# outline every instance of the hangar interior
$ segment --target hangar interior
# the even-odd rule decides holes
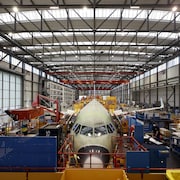
[[[118,92],[119,100],[126,103],[131,101],[153,103],[155,103],[161,96],[167,105],[173,107],[179,107],[179,20],[179,11],[171,8],[178,7],[178,1],[152,1],[148,2],[138,1],[111,2],[105,1],[95,2],[67,1],[57,2],[45,1],[41,3],[35,1],[31,2],[23,1],[17,2],[9,1],[6,3],[1,2],[1,61],[3,69],[9,69],[23,76],[23,82],[25,87],[24,94],[21,98],[21,105],[27,104],[32,102],[37,94],[43,92],[47,85],[48,80],[65,85],[70,88],[73,95],[72,99],[77,99],[78,95],[92,95],[95,88],[97,94],[104,95],[117,94],[115,88],[121,88]],[[14,10],[12,6],[17,6]]]
[[[157,168],[179,168],[180,141],[180,65],[180,4],[179,0],[98,0],[10,0],[6,1],[0,0],[0,136],[17,136],[17,129],[21,129],[21,134],[25,135],[24,130],[30,123],[32,128],[37,127],[37,118],[38,120],[38,133],[47,135],[46,129],[39,132],[39,128],[47,122],[64,124],[68,125],[65,133],[57,138],[61,145],[66,141],[64,136],[68,135],[70,122],[74,122],[72,113],[73,109],[77,115],[86,103],[95,98],[105,106],[117,123],[117,129],[119,122],[121,126],[120,133],[130,135],[130,129],[135,126],[135,137],[142,144],[142,137],[147,130],[152,131],[152,127],[155,122],[161,130],[161,137],[164,145],[169,147],[171,153],[163,154],[172,157],[166,161],[175,165],[160,164]],[[107,134],[114,132],[110,124],[101,127],[106,127]],[[149,113],[140,113],[143,108],[150,108]],[[130,107],[135,113],[136,120],[131,116]],[[135,157],[128,154],[126,163]],[[151,108],[162,107],[163,101],[163,108],[158,112]],[[47,112],[43,116],[41,106],[39,110],[39,104],[43,105],[43,110]],[[129,115],[125,121],[123,117],[127,110]],[[77,124],[73,131],[78,127],[82,130],[84,126]],[[0,157],[0,172],[4,161]],[[139,124],[139,120],[143,121],[143,130]],[[128,178],[132,180],[136,177],[130,174]],[[127,130],[123,132],[123,122]],[[158,178],[164,179],[164,175],[159,175]],[[96,127],[91,128],[95,134]],[[0,142],[11,142],[6,139]],[[157,150],[161,154],[165,150]],[[50,146],[55,144],[52,137],[52,142]],[[56,162],[57,157],[52,156]],[[2,143],[0,148],[5,148]],[[67,176],[70,180],[71,173]],[[0,173],[1,177],[7,176]],[[28,178],[33,179],[30,174]]]

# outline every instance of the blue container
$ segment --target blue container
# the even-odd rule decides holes
[[[133,173],[148,172],[150,162],[149,161],[149,152],[145,152],[137,151],[139,152],[132,151],[130,151],[126,153],[126,163],[127,171]]]
[[[54,171],[55,168],[56,170],[57,164],[57,148],[56,137],[0,137],[0,171],[24,171],[28,169],[28,170],[33,171]]]
[[[143,146],[149,151],[150,155],[150,168],[166,168],[167,157],[169,156],[169,151],[167,147],[163,145],[148,144],[144,143]]]

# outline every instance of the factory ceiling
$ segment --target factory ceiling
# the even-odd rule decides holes
[[[60,82],[71,86],[80,90],[89,90],[94,88],[102,90],[108,89],[109,90],[121,84],[127,83],[131,79],[160,65],[180,55],[179,47],[180,25],[180,0],[82,0],[7,0],[0,0],[0,50],[5,53],[10,55],[49,74],[58,78]]]

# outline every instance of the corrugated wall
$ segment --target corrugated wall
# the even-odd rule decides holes
[[[129,98],[130,101],[136,101],[136,103],[143,103],[145,102],[149,104],[153,104],[160,100],[161,96],[163,100],[163,101],[170,106],[172,107],[170,108],[179,107],[180,105],[180,74],[179,70],[180,68],[179,64],[169,68],[145,77],[145,75],[139,79],[130,83],[130,85],[129,90],[130,94],[127,94],[128,90],[128,86],[126,85],[122,85],[117,88],[110,93],[115,96],[116,96],[120,99],[122,103],[127,103]]]

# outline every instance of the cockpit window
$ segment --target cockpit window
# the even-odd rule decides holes
[[[76,129],[79,124],[74,124],[74,126],[72,128],[73,131]]]
[[[73,130],[77,135],[79,133],[81,126],[80,124],[76,124],[73,126]]]
[[[82,126],[80,134],[82,134],[88,136],[92,136],[93,134],[93,128],[92,127]]]
[[[113,133],[115,129],[114,128],[112,124],[111,123],[107,125],[108,134],[109,133]]]
[[[97,136],[101,136],[108,133],[107,132],[107,131],[105,126],[101,126],[99,127],[95,127],[94,132],[95,134],[93,135]]]

